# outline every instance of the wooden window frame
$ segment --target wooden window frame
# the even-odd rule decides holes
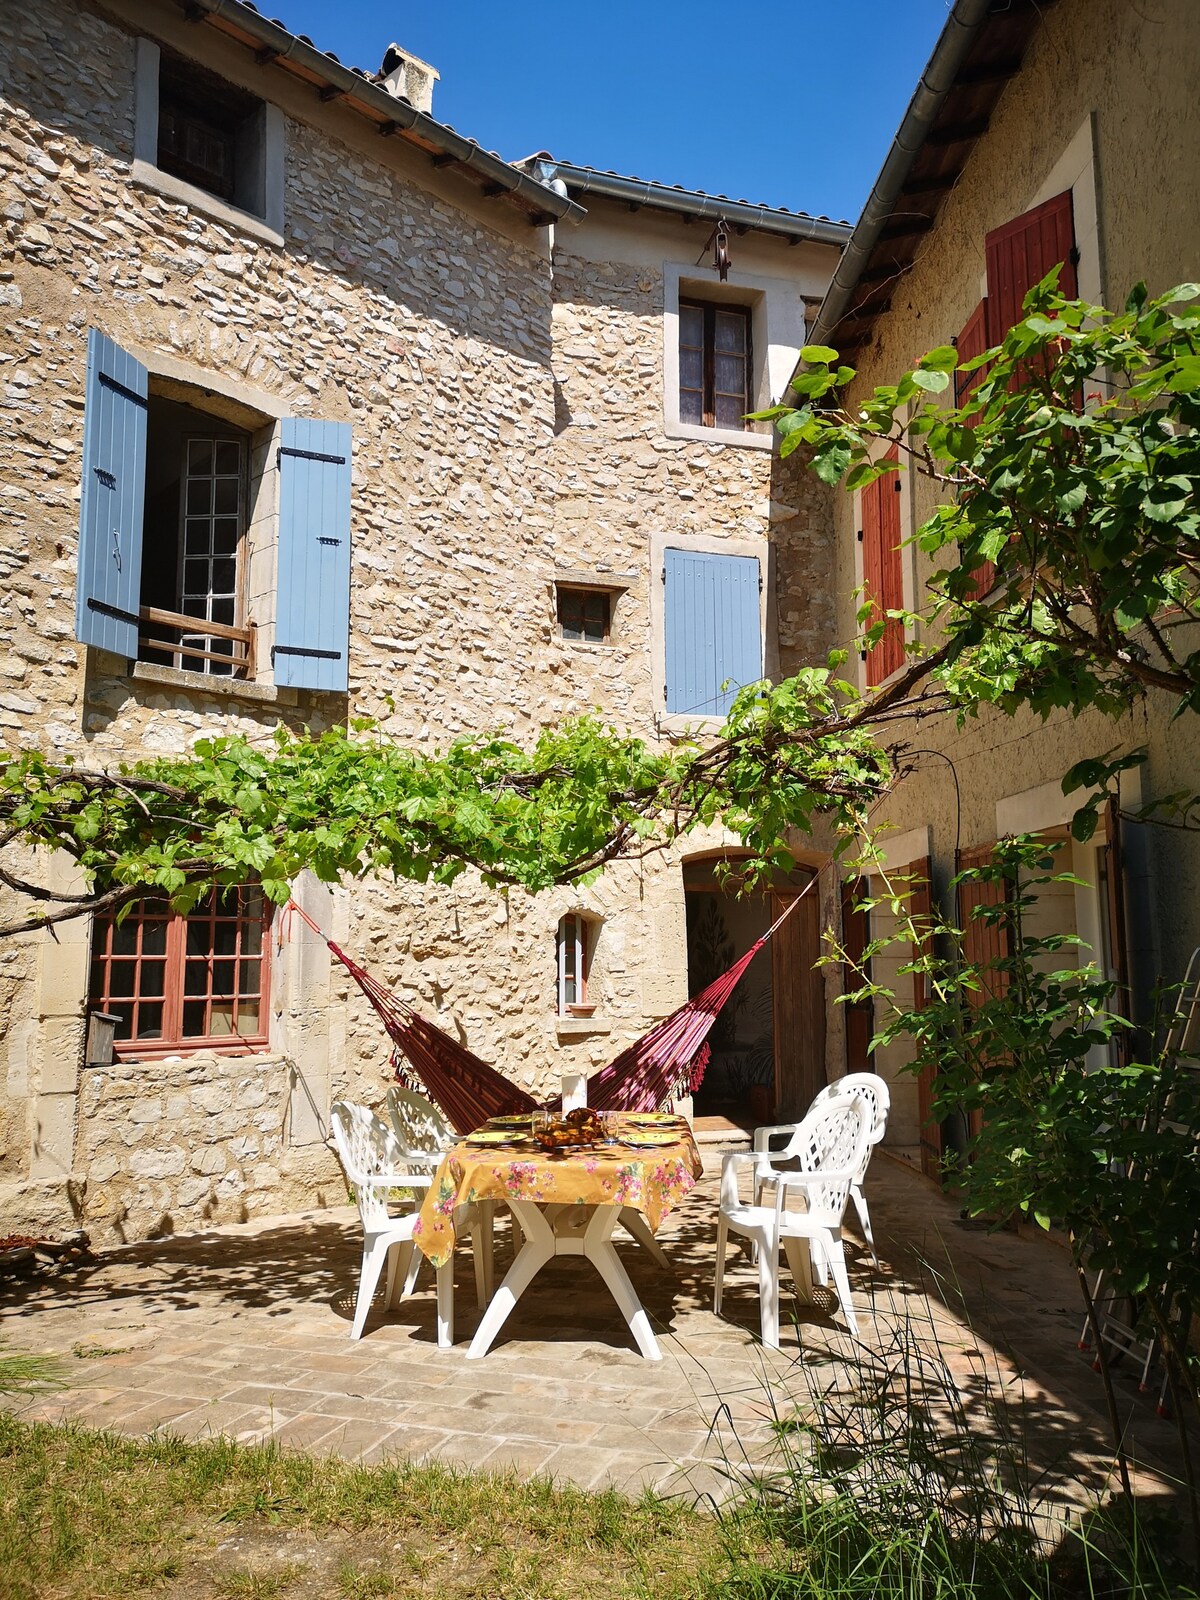
[[[119,1060],[159,1059],[165,1056],[201,1052],[242,1054],[268,1047],[271,963],[270,940],[272,905],[263,897],[258,952],[243,953],[244,929],[254,921],[239,908],[237,916],[221,916],[215,905],[216,894],[243,893],[250,885],[213,892],[188,917],[145,908],[166,903],[147,901],[136,906],[125,923],[134,922],[137,932],[137,953],[128,957],[111,954],[116,916],[97,917],[93,926],[88,1010],[110,1011],[114,1005],[133,1004],[132,1019],[135,1026],[141,1004],[162,1005],[162,1029],[160,1037],[114,1039],[114,1057]],[[210,1028],[213,1001],[229,998],[236,1010],[241,1003],[257,999],[259,1025],[254,1033],[183,1033],[184,1005],[204,1003],[206,1024]],[[234,921],[237,930],[233,953],[217,955],[211,949],[217,921]],[[113,962],[135,966],[133,996],[112,995]],[[142,955],[144,926],[164,922],[166,927],[163,955]],[[213,964],[217,961],[230,961],[234,972],[233,993],[228,996],[213,993]],[[186,967],[189,962],[207,961],[207,986],[204,994],[186,994]],[[140,994],[142,966],[152,961],[162,966],[162,995]],[[207,957],[188,950],[188,931],[207,919],[210,931]],[[241,971],[246,962],[258,962],[258,989],[241,992]]]
[[[678,411],[680,422],[692,426],[750,431],[750,424],[744,420],[744,414],[754,410],[753,312],[750,306],[698,299],[681,295],[678,302],[680,313],[686,308],[697,309],[704,313],[703,350],[703,387],[701,401],[701,420],[699,424],[684,418],[682,370],[683,331],[681,314],[679,336],[680,362],[678,389]],[[715,373],[716,351],[715,344],[716,312],[740,315],[745,325],[745,378],[743,414],[736,424],[718,423],[716,418]],[[696,392],[689,387],[686,392]]]
[[[611,589],[581,584],[556,583],[556,615],[559,627],[560,638],[567,644],[609,644],[611,640],[615,594]],[[586,638],[582,633],[587,600],[598,599],[604,601],[603,636],[598,640]],[[580,635],[574,638],[565,631],[569,623],[563,612],[574,602],[579,602],[580,618]]]
[[[594,941],[591,921],[582,912],[570,912],[560,918],[556,932],[557,1010],[559,1016],[568,1017],[572,1014],[571,1007],[589,1006],[588,987]],[[568,983],[575,985],[574,999],[567,999]]]
[[[180,444],[179,495],[175,532],[175,572],[170,606],[139,604],[138,659],[152,665],[163,664],[158,658],[166,655],[170,667],[215,679],[252,680],[256,673],[255,629],[246,623],[246,574],[253,436],[248,429],[214,418],[227,432],[185,432]],[[234,551],[233,619],[227,623],[182,610],[186,588],[186,561],[202,558],[211,562],[222,558],[212,551],[187,551],[188,521],[215,523],[217,516],[236,517],[237,529]],[[188,514],[189,483],[203,481],[210,484],[210,512]],[[147,418],[147,450],[162,449],[159,431],[163,426],[161,416],[156,423],[155,402],[164,398],[152,389]],[[237,477],[236,511],[216,512],[217,482]],[[238,453],[237,474],[216,472],[217,446],[234,446]],[[192,446],[206,444],[213,449],[209,473],[192,471]],[[188,399],[170,398],[171,403],[206,419],[211,415]],[[206,609],[211,611],[214,592],[208,588]]]

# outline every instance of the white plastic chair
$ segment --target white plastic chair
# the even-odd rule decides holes
[[[776,1174],[774,1205],[746,1204],[739,1197],[738,1175],[748,1169],[757,1178],[764,1156],[754,1152],[730,1152],[723,1161],[715,1263],[714,1312],[720,1314],[728,1232],[739,1233],[757,1248],[762,1343],[772,1348],[779,1348],[779,1254],[782,1247],[801,1292],[811,1289],[810,1253],[832,1273],[840,1306],[855,1342],[859,1339],[858,1323],[850,1292],[840,1228],[854,1175],[858,1171],[870,1136],[869,1112],[861,1095],[830,1097],[799,1124],[791,1142],[799,1170]],[[786,1197],[793,1190],[804,1195],[805,1211],[788,1210]]]
[[[458,1142],[458,1136],[442,1111],[426,1096],[400,1085],[394,1085],[386,1093],[385,1104],[394,1135],[411,1169],[433,1175],[446,1151]],[[472,1229],[477,1291],[481,1308],[492,1296],[495,1203],[491,1199],[475,1202],[468,1212]],[[423,1258],[417,1251],[409,1268],[404,1293],[410,1294]]]
[[[424,1161],[434,1170],[443,1155],[456,1141],[455,1132],[442,1112],[425,1095],[395,1084],[386,1092],[386,1108],[393,1132],[407,1159],[417,1163]]]
[[[404,1293],[410,1292],[409,1267],[416,1250],[413,1242],[417,1211],[393,1219],[388,1208],[388,1192],[398,1187],[429,1187],[430,1176],[403,1171],[403,1154],[390,1129],[368,1107],[340,1100],[331,1106],[329,1125],[347,1180],[351,1184],[364,1232],[361,1273],[350,1339],[360,1339],[385,1260],[388,1266],[384,1308],[394,1304],[398,1282],[405,1281]],[[453,1299],[451,1263],[437,1272],[438,1345],[449,1346],[453,1341]]]
[[[809,1109],[809,1115],[832,1099],[854,1094],[860,1095],[866,1105],[870,1120],[867,1145],[858,1171],[850,1187],[850,1194],[875,1267],[879,1265],[863,1183],[873,1150],[884,1138],[890,1106],[890,1091],[884,1079],[877,1074],[864,1072],[847,1075],[822,1089],[814,1099]],[[764,1187],[779,1176],[777,1165],[795,1159],[794,1143],[803,1124],[787,1124],[756,1128],[753,1138],[753,1150],[767,1158],[756,1175],[754,1197],[756,1205],[761,1203]],[[771,1141],[786,1135],[789,1142],[784,1148],[772,1151]]]

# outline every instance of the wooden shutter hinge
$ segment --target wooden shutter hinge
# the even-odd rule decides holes
[[[283,456],[287,456],[330,464],[342,465],[346,464],[346,457],[292,447],[280,446],[277,452],[277,467],[281,466]]]
[[[1071,247],[1068,259],[1073,266],[1078,267],[1081,259],[1081,253],[1077,244]]]
[[[117,380],[100,370],[97,374],[98,382],[104,387],[137,405],[144,410],[148,409],[148,400]]]
[[[140,627],[141,620],[139,616],[109,603],[90,596],[86,602],[87,609],[105,616]]]
[[[863,529],[859,528],[856,532],[857,541],[861,543],[864,539],[864,534]]]
[[[342,660],[342,652],[326,649],[280,645],[275,645],[272,652],[273,656],[299,656],[327,660]]]

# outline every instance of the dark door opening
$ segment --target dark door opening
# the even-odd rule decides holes
[[[711,1060],[694,1102],[696,1116],[723,1118],[742,1126],[801,1116],[826,1079],[824,1059],[825,1023],[823,975],[814,965],[820,953],[819,904],[815,887],[752,963],[709,1033]],[[722,882],[719,859],[688,863],[683,868],[687,922],[689,994],[694,996],[745,954],[812,877],[808,869],[798,868],[767,891],[738,896],[736,876]]]

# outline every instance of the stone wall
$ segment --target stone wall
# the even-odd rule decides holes
[[[97,1237],[134,1238],[155,1236],[204,1223],[241,1221],[256,1213],[298,1205],[346,1203],[336,1165],[310,1151],[302,1155],[289,1148],[287,1127],[292,1087],[290,1065],[278,1058],[222,1056],[203,1052],[152,1064],[124,1063],[84,1070],[79,1101],[80,1135],[77,1164],[88,1180],[78,1199],[78,1220]]]
[[[358,715],[377,716],[386,735],[424,749],[493,727],[524,740],[569,713],[597,708],[619,726],[656,738],[650,535],[670,529],[774,541],[780,632],[769,648],[793,666],[824,653],[827,554],[813,481],[773,473],[770,453],[665,439],[661,427],[662,259],[696,251],[684,222],[626,223],[631,260],[601,262],[564,228],[550,251],[546,231],[358,122],[167,5],[34,0],[5,13],[0,126],[0,421],[8,444],[0,469],[0,738],[98,764],[187,749],[202,735],[237,732],[264,741],[278,725],[319,729]],[[344,420],[353,426],[351,649],[349,698],[224,683],[123,661],[75,643],[73,621],[87,330],[92,324],[141,357],[155,382],[209,384],[211,406]],[[0,944],[0,1019],[8,1024],[0,1112],[0,1220],[13,1224],[75,1204],[95,1226],[133,1230],[317,1201],[337,1179],[322,1138],[330,1097],[381,1099],[391,1050],[373,1013],[323,949],[278,923],[269,1057],[249,1061],[206,1055],[97,1070],[80,1064],[88,945],[80,924],[73,993],[48,1007],[44,979],[60,959],[49,936]],[[597,1065],[687,995],[680,858],[674,856],[616,869],[587,890],[505,898],[469,875],[450,888],[368,884],[320,900],[321,924],[374,971],[485,1057],[540,1090],[564,1071]],[[287,128],[284,247],[133,181],[135,34],[205,57],[221,75],[280,104]],[[568,647],[557,634],[553,579],[565,567],[619,571],[627,583],[611,648]],[[579,908],[600,919],[597,1017],[583,1024],[556,1018],[554,933],[560,915]],[[786,278],[801,259],[809,291],[835,253],[741,242],[746,262]],[[229,1094],[229,1108],[210,1114],[204,1101]],[[666,226],[674,243],[644,242]],[[265,598],[258,568],[250,595]]]

